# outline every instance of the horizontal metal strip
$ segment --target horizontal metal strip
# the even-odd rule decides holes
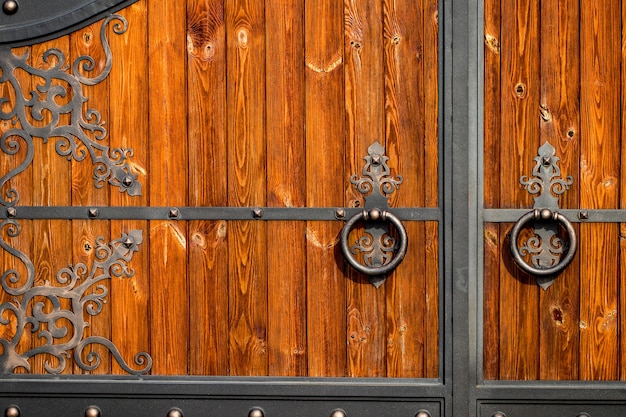
[[[263,207],[109,207],[89,207],[59,206],[41,207],[21,206],[19,207],[10,207],[0,211],[0,219],[12,218],[19,219],[69,219],[138,220],[264,220],[268,221],[303,220],[319,221],[346,220],[363,210],[362,208],[311,208]],[[443,212],[438,208],[393,208],[387,210],[401,220],[408,221],[441,221]]]
[[[626,210],[616,210],[608,209],[604,210],[568,209],[553,210],[563,215],[572,223],[586,223],[590,222],[599,223],[626,223]],[[490,223],[508,222],[513,223],[517,222],[522,216],[534,209],[483,209],[483,222]]]

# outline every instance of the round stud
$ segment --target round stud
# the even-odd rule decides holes
[[[183,417],[183,415],[182,410],[181,410],[178,408],[171,408],[168,413],[167,416],[168,417]]]
[[[19,6],[16,0],[5,0],[2,7],[4,13],[7,15],[11,15],[15,14],[18,10]]]
[[[85,411],[85,417],[100,417],[101,413],[100,409],[98,407],[94,406],[89,406]]]
[[[503,412],[497,411],[499,412],[495,412],[492,416],[493,417],[506,417],[506,416]]]
[[[552,211],[549,209],[542,209],[539,214],[541,219],[544,220],[548,220],[552,219],[553,215]]]
[[[425,410],[422,410],[418,411],[415,417],[431,417],[430,413]]]
[[[5,417],[20,417],[20,409],[16,406],[9,406],[5,411]]]
[[[126,187],[130,187],[133,183],[134,181],[132,177],[128,175],[122,179],[122,184]]]
[[[344,410],[340,409],[336,409],[331,412],[330,417],[346,417],[346,414]]]
[[[264,417],[264,413],[262,409],[258,407],[255,407],[251,409],[248,414],[248,417]]]

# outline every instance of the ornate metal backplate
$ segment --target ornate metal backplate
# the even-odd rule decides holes
[[[538,149],[538,155],[534,158],[536,164],[532,172],[533,176],[529,178],[525,175],[520,178],[520,183],[530,194],[534,195],[534,210],[549,210],[550,216],[546,215],[544,220],[548,220],[554,211],[559,210],[558,196],[564,193],[573,183],[573,179],[570,175],[563,180],[558,164],[559,158],[555,154],[555,149],[548,141]],[[559,224],[552,221],[534,221],[532,227],[534,235],[528,238],[525,243],[517,249],[522,256],[530,256],[531,263],[534,268],[545,269],[551,268],[558,264],[567,248],[568,243],[559,237]],[[538,277],[537,282],[543,289],[547,289],[554,281],[554,276]]]

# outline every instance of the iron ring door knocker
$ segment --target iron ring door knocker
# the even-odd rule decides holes
[[[375,208],[370,210],[364,210],[351,217],[345,224],[341,232],[340,242],[342,251],[345,258],[352,267],[363,274],[370,276],[374,276],[383,275],[391,272],[402,262],[407,250],[407,235],[406,230],[400,220],[394,215],[386,211]],[[355,225],[361,221],[384,222],[388,221],[393,224],[397,231],[398,235],[398,243],[388,236],[386,240],[388,244],[384,247],[391,249],[395,246],[396,250],[392,260],[386,263],[381,256],[371,262],[373,265],[369,266],[359,263],[353,255],[356,255],[359,251],[356,246],[350,248],[348,242],[348,236]],[[365,239],[367,243],[371,243],[371,239],[364,236],[361,240]],[[359,248],[364,246],[360,244]]]
[[[364,195],[365,202],[363,209],[347,220],[341,232],[340,243],[343,255],[348,263],[356,270],[370,277],[370,282],[378,288],[385,281],[385,275],[393,271],[402,261],[406,253],[408,244],[406,229],[398,218],[389,211],[388,196],[396,190],[403,180],[401,176],[393,177],[387,164],[389,158],[385,155],[383,146],[376,142],[368,148],[368,156],[363,157],[366,162],[362,170],[362,177],[351,176],[350,181],[358,191]],[[350,246],[348,238],[357,223],[364,223],[364,228],[362,236],[358,238],[355,244]],[[392,224],[396,230],[395,236],[390,233],[388,223]],[[363,263],[356,258],[360,253]]]
[[[555,148],[547,142],[538,149],[538,156],[534,158],[536,162],[533,172],[533,177],[522,176],[519,183],[531,194],[535,195],[534,209],[522,216],[512,228],[510,236],[510,250],[514,261],[521,270],[537,277],[537,283],[546,290],[554,281],[554,276],[566,268],[573,259],[577,249],[577,238],[573,225],[565,216],[559,213],[558,196],[564,193],[573,183],[573,178],[569,176],[563,179],[557,164],[559,159],[555,154]],[[519,239],[520,231],[532,224],[534,235],[528,238],[525,243],[519,246]],[[561,226],[566,230],[568,242],[564,242],[559,235],[559,230]],[[530,254],[530,264],[523,259]]]
[[[529,274],[539,276],[549,276],[554,275],[564,270],[573,259],[577,249],[577,237],[572,223],[564,216],[557,212],[553,212],[549,209],[544,209],[540,210],[536,209],[522,216],[513,227],[510,237],[510,246],[512,255],[515,262],[523,271]],[[531,221],[550,221],[550,220],[558,222],[564,227],[567,232],[569,242],[566,254],[556,263],[550,267],[543,268],[533,266],[525,262],[522,256],[523,252],[528,252],[523,248],[518,250],[518,239],[520,231]]]

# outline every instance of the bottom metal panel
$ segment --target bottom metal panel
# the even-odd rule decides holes
[[[18,413],[20,417],[81,417],[86,416],[113,417],[165,417],[175,415],[185,417],[246,417],[250,415],[268,417],[329,417],[343,414],[347,417],[415,417],[416,415],[438,417],[442,415],[442,401],[402,401],[390,402],[374,401],[367,399],[325,400],[321,398],[313,400],[294,400],[242,399],[238,398],[220,399],[130,398],[126,397],[108,398],[52,398],[32,397],[22,398],[0,398],[0,416]],[[339,409],[343,413],[335,413]]]
[[[482,417],[588,417],[613,417],[626,416],[626,403],[597,403],[591,400],[572,403],[543,403],[539,402],[533,403],[483,403],[479,404],[478,416]]]

